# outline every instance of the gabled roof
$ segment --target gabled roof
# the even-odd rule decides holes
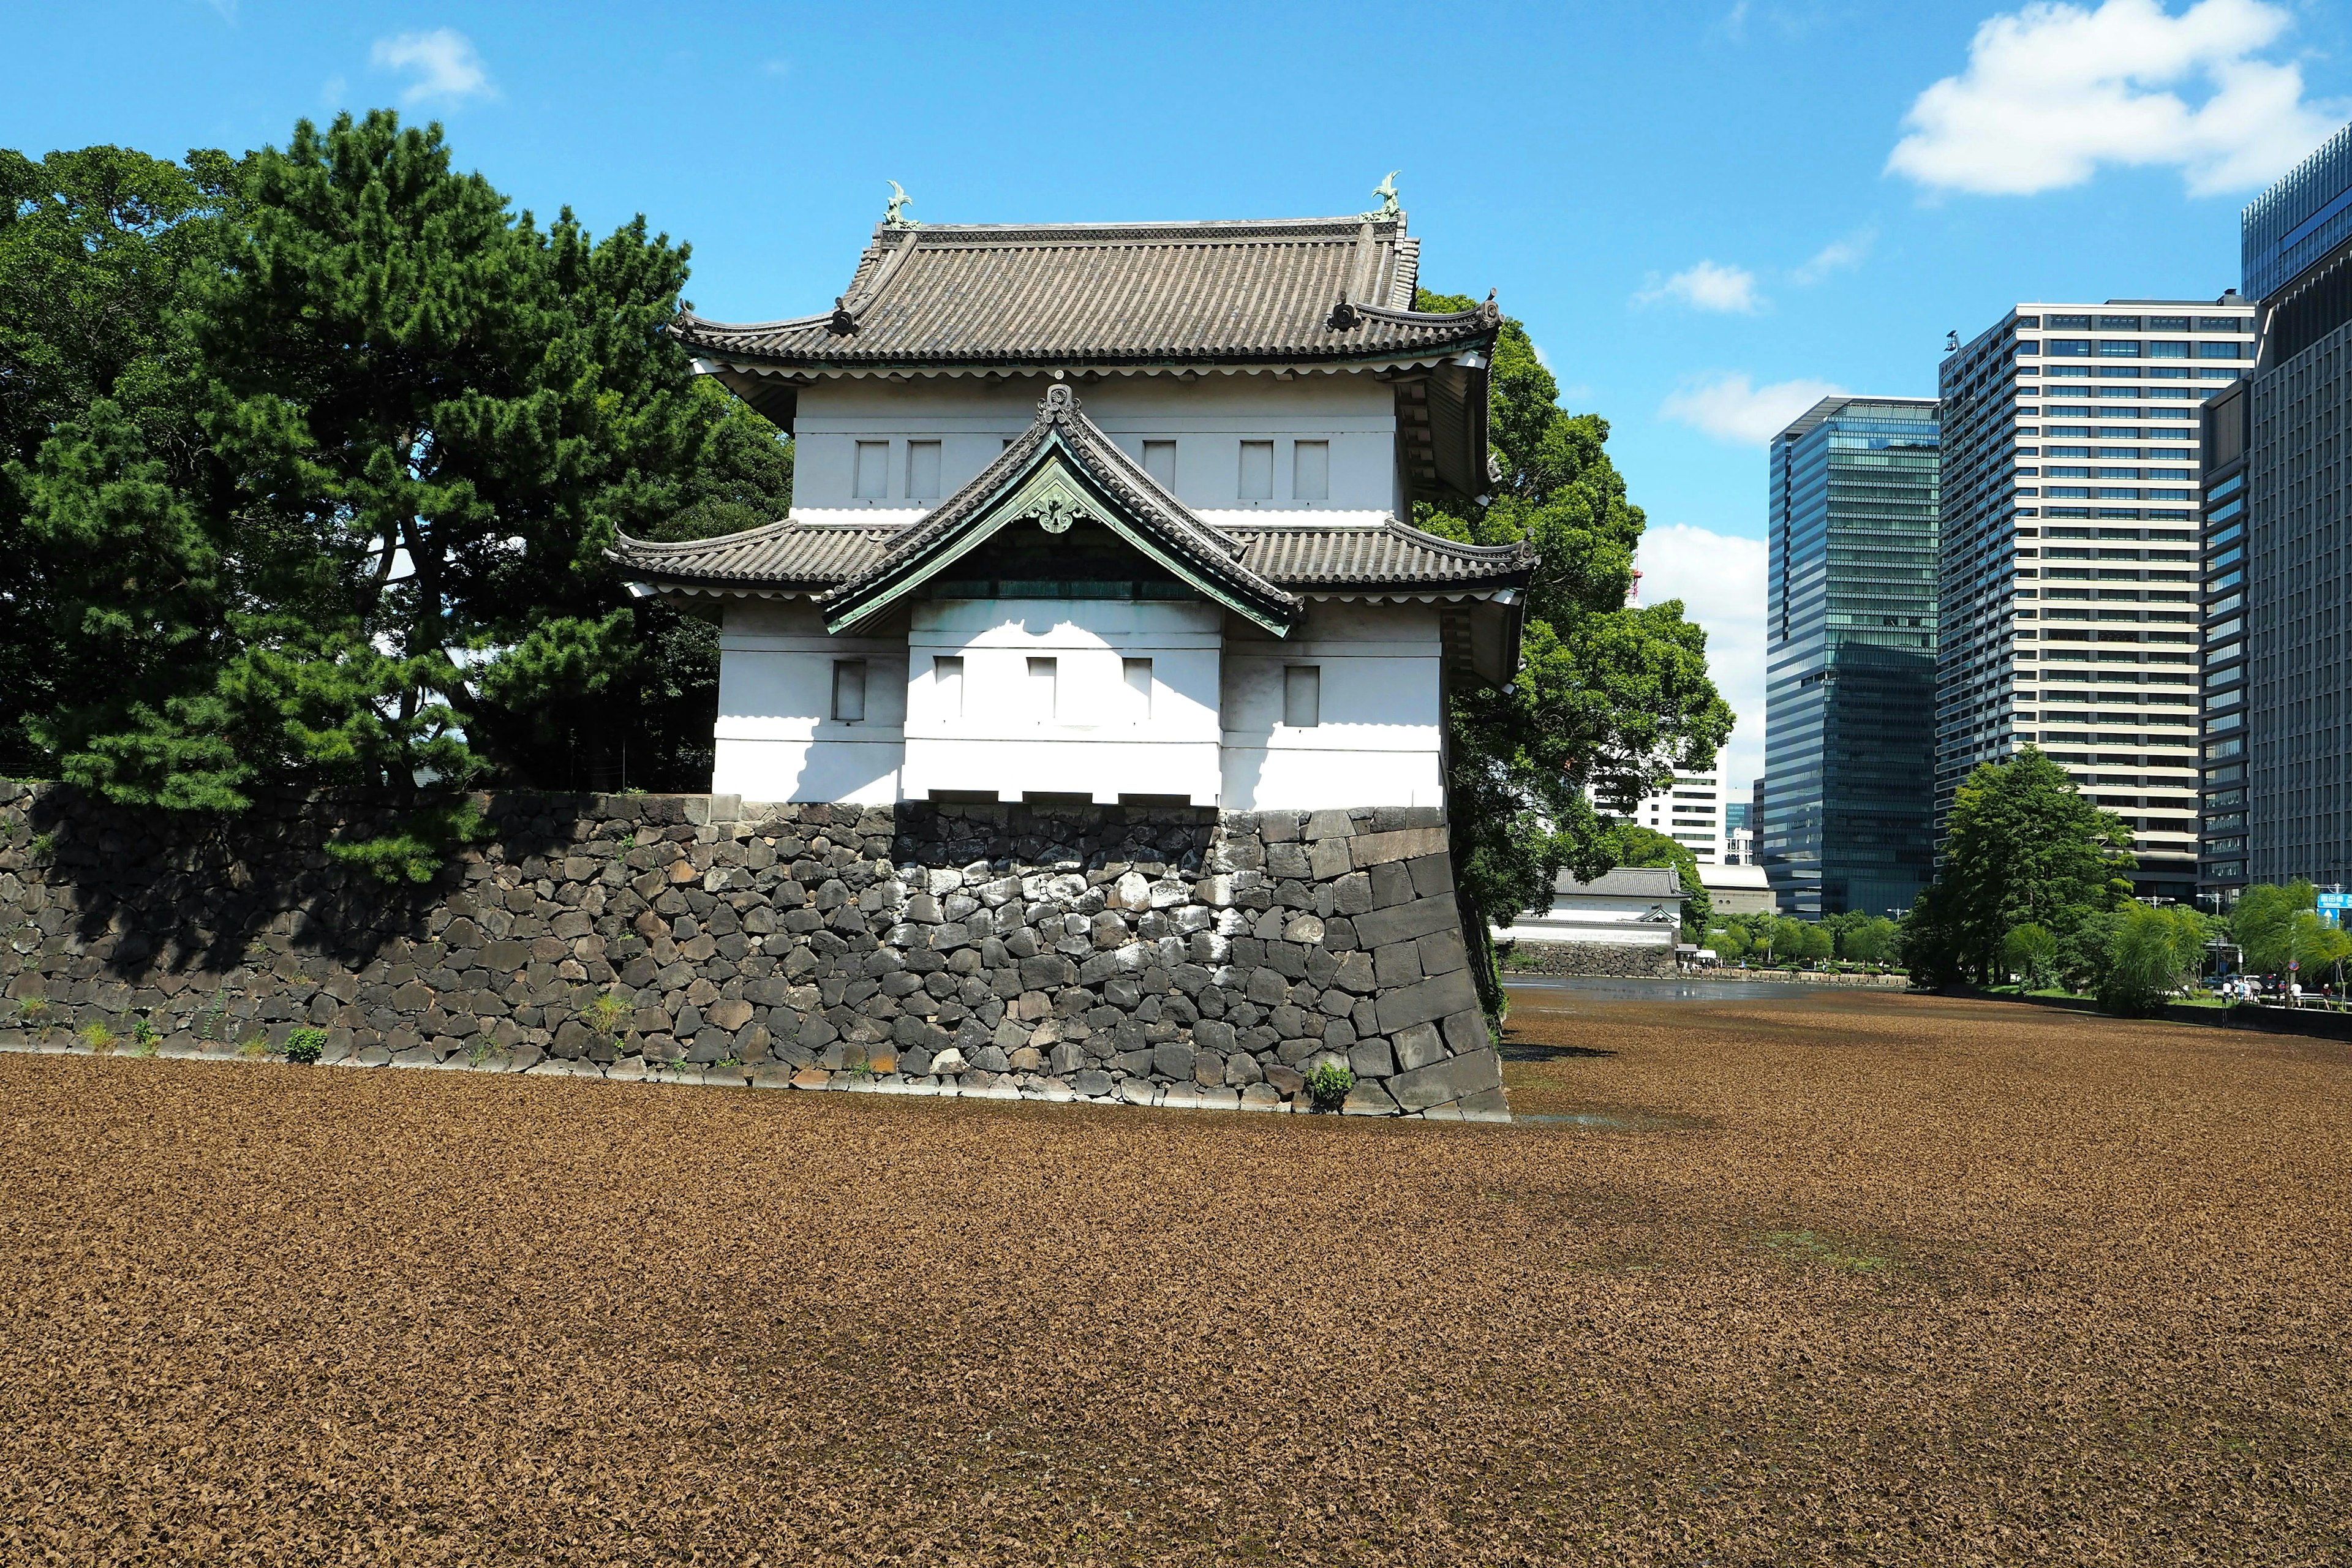
[[[1034,521],[1049,534],[1062,533],[1080,521],[1102,524],[1202,594],[1280,636],[1299,618],[1300,601],[1241,564],[1244,545],[1200,521],[1166,491],[1081,412],[1073,387],[1058,383],[1048,388],[1035,421],[974,479],[899,536],[870,568],[817,597],[831,630],[840,631],[869,620],[1004,527]]]
[[[1528,545],[1476,546],[1440,538],[1391,519],[1375,527],[1286,520],[1212,525],[1192,513],[1155,481],[1086,416],[1072,387],[1050,386],[1034,423],[986,468],[917,523],[842,524],[787,521],[711,540],[660,543],[620,538],[611,558],[649,583],[682,590],[796,593],[815,597],[836,631],[862,622],[910,594],[1009,523],[1034,519],[1052,532],[1082,516],[1108,527],[1187,584],[1270,630],[1284,632],[1301,614],[1300,592],[1493,594],[1527,585],[1538,559]]]
[[[1565,869],[1557,874],[1553,889],[1558,895],[1608,896],[1644,899],[1678,899],[1682,896],[1679,872],[1674,868],[1644,868],[1619,867],[1591,881],[1581,881]]]
[[[835,310],[793,320],[728,325],[685,313],[670,329],[683,343],[711,359],[811,369],[1062,368],[1433,360],[1486,344],[1500,321],[1492,300],[1465,312],[1424,313],[1412,310],[1419,254],[1401,216],[1202,223],[878,226]]]

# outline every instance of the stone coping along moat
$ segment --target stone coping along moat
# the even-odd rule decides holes
[[[1181,807],[1016,805],[750,805],[728,796],[495,795],[478,797],[491,832],[424,887],[387,886],[331,858],[327,842],[388,830],[399,818],[391,802],[352,795],[273,796],[235,818],[186,817],[108,805],[65,786],[0,782],[0,914],[7,917],[0,1048],[63,1048],[84,1029],[174,1058],[278,1049],[296,1027],[323,1028],[329,1062],[1207,1108],[1307,1110],[1306,1077],[1323,1059],[1345,1061],[1356,1079],[1348,1112],[1461,1119],[1507,1117],[1498,1065],[1464,951],[1443,817],[1433,807],[1233,814]]]

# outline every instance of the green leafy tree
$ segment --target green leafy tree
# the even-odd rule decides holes
[[[2002,969],[2018,976],[2023,989],[2030,991],[2048,988],[2057,977],[2058,941],[2046,927],[2029,922],[2012,928],[2003,939],[2000,953]]]
[[[1897,923],[1882,916],[1849,913],[1835,929],[1836,956],[1850,961],[1869,963],[1884,963],[1895,955],[1900,936]],[[1829,927],[1832,921],[1826,920],[1822,924]]]
[[[1750,943],[1745,926],[1735,921],[1721,921],[1709,931],[1705,945],[1710,947],[1723,963],[1732,963],[1747,955]]]
[[[2119,819],[2084,800],[2066,772],[2031,746],[2006,763],[1980,764],[1958,789],[1948,822],[1942,866],[1906,924],[1905,959],[1914,969],[1943,979],[1966,975],[1989,984],[2007,932],[2029,922],[2062,935],[2129,894],[2130,834]]]
[[[1490,367],[1489,435],[1501,479],[1485,501],[1444,510],[1417,505],[1415,523],[1443,536],[1486,544],[1529,542],[1542,560],[1528,595],[1519,674],[1506,689],[1455,697],[1450,704],[1448,799],[1465,930],[1479,934],[1540,901],[1561,868],[1589,879],[1623,863],[1624,837],[1592,807],[1586,790],[1620,813],[1668,781],[1675,768],[1707,765],[1727,739],[1734,717],[1707,678],[1705,633],[1685,619],[1679,601],[1629,608],[1633,553],[1645,522],[1605,451],[1606,421],[1559,408],[1558,388],[1519,321],[1505,318]],[[1422,292],[1417,306],[1431,310],[1470,309],[1472,300]],[[1475,964],[1490,1009],[1500,1008],[1490,962]]]

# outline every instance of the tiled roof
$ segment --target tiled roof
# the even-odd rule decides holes
[[[1379,527],[1270,524],[1235,525],[1215,530],[1244,547],[1238,564],[1276,586],[1291,590],[1490,588],[1523,583],[1536,561],[1526,546],[1487,547],[1462,545],[1391,521]],[[647,581],[682,585],[737,586],[820,593],[850,582],[878,565],[918,524],[849,526],[786,521],[721,538],[678,543],[649,543],[623,538],[614,558]]]
[[[1498,586],[1524,584],[1537,562],[1533,551],[1523,544],[1487,547],[1459,543],[1391,520],[1375,528],[1284,523],[1229,525],[1225,531],[1247,544],[1243,563],[1286,588],[1406,585]]]
[[[1558,874],[1554,886],[1556,894],[1613,896],[1652,899],[1680,899],[1682,890],[1679,872],[1674,868],[1634,868],[1620,867],[1590,882],[1580,881],[1565,869]]]
[[[1449,354],[1490,340],[1500,320],[1492,300],[1466,312],[1423,313],[1412,310],[1419,250],[1400,216],[1242,222],[1113,225],[879,226],[835,310],[787,321],[734,326],[684,314],[670,330],[696,353],[744,365],[785,368],[1135,365],[1379,361]]]
[[[710,539],[672,542],[643,542],[621,536],[613,558],[652,582],[679,584],[706,584],[820,592],[853,579],[880,560],[908,524],[853,525],[809,524],[785,520],[759,528]]]

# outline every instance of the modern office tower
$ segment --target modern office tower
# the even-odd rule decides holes
[[[1933,711],[1936,699],[1938,434],[1935,399],[1841,396],[1823,399],[1774,438],[1770,456],[1766,771],[1757,788],[1756,850],[1780,910],[1801,916],[1907,909],[1932,875]]]
[[[1667,836],[1691,850],[1701,867],[1723,864],[1726,844],[1725,795],[1718,755],[1716,769],[1707,771],[1676,771],[1668,789],[1640,801],[1625,819]]]
[[[2352,605],[2352,479],[2343,460],[2352,431],[2352,130],[2339,133],[2244,209],[2242,230],[2245,292],[2259,300],[2263,335],[2236,426],[2221,405],[2209,418],[2242,437],[2242,513],[2231,510],[2232,468],[2219,447],[2208,455],[2208,646],[2205,889],[2226,902],[2242,884],[2308,878],[2320,885],[2352,883],[2352,646],[2347,640],[2347,605]]]
[[[1725,863],[1735,865],[1754,864],[1754,839],[1751,802],[1746,799],[1729,801],[1727,805],[1725,823],[1726,837]]]
[[[2205,555],[2203,675],[2204,796],[2199,897],[2218,911],[2231,904],[2246,882],[2248,805],[2246,748],[2246,476],[2251,383],[2238,382],[2208,401],[2202,409],[2202,548]]]
[[[2066,768],[2091,798],[2133,827],[2138,894],[2189,900],[2197,885],[2200,662],[2197,495],[2200,401],[2237,379],[2252,354],[2252,310],[2232,291],[2217,301],[2111,300],[2099,304],[2022,302],[1940,364],[1944,445],[1936,782],[1937,823],[1971,770],[2033,743]]]

